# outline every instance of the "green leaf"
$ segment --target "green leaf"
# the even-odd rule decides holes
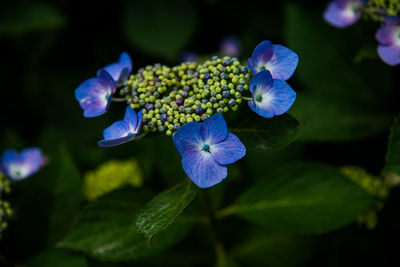
[[[278,169],[246,191],[233,205],[219,212],[219,218],[232,214],[239,216],[249,221],[272,230],[301,233],[320,233],[339,228],[349,223],[372,202],[370,196],[362,189],[342,175],[337,169],[326,165],[314,163],[303,163],[284,166]]]
[[[161,231],[166,229],[182,212],[194,198],[198,191],[198,187],[193,184],[188,178],[185,181],[168,190],[163,192],[150,201],[139,213],[136,222],[136,226],[137,230],[145,235],[149,242],[150,242],[154,235]]]
[[[55,248],[51,248],[35,256],[30,260],[28,262],[28,266],[33,267],[55,267],[53,266],[62,267],[72,267],[70,266],[79,267],[84,267],[88,266],[86,260],[83,256],[67,250]]]
[[[43,2],[32,2],[28,1],[23,3],[11,5],[7,10],[3,10],[5,15],[0,20],[0,35],[21,35],[33,32],[43,31],[56,29],[63,26],[65,23],[65,18],[52,6]]]
[[[233,127],[228,129],[233,133],[236,134],[246,147],[251,148],[255,148],[263,150],[281,149],[293,141],[299,132],[300,128],[298,121],[291,116],[286,114],[269,119],[266,119],[255,114],[248,115],[232,123]]]
[[[42,169],[38,171],[35,175],[13,185],[13,189],[11,202],[16,213],[15,220],[10,228],[6,238],[10,238],[13,242],[8,242],[9,250],[21,251],[20,254],[25,253],[29,254],[45,247],[59,240],[67,231],[73,222],[73,218],[79,212],[81,199],[81,189],[82,180],[73,163],[68,153],[63,149],[59,149],[58,153],[54,155],[48,155],[49,163]]]
[[[303,9],[297,4],[289,3],[286,9],[286,23],[285,32],[288,46],[298,54],[300,59],[294,78],[298,78],[305,87],[303,91],[298,90],[297,98],[289,113],[306,125],[299,136],[304,140],[333,141],[352,140],[372,136],[383,131],[390,122],[391,117],[388,111],[386,101],[381,99],[381,88],[371,83],[366,83],[352,64],[355,52],[350,55],[344,55],[351,51],[348,41],[345,37],[346,32],[335,29],[323,21],[320,15],[315,15]]]
[[[154,56],[164,58],[171,60],[176,59],[184,46],[189,40],[195,28],[196,20],[196,13],[192,2],[188,1],[181,1],[175,0],[171,1],[153,0],[142,0],[138,1],[128,1],[125,8],[123,28],[126,37],[133,45]]]
[[[151,194],[143,190],[135,189],[129,187],[114,191],[99,198],[92,202],[83,210],[74,226],[65,238],[57,244],[59,246],[76,250],[103,261],[123,261],[134,260],[156,254],[168,248],[180,240],[188,233],[191,228],[191,224],[185,221],[178,221],[170,227],[169,231],[164,232],[154,238],[152,247],[148,249],[145,238],[137,231],[132,223],[132,220],[144,203],[150,199]]]
[[[388,149],[386,157],[386,163],[384,168],[382,172],[382,174],[394,174],[398,176],[400,176],[400,117],[397,117],[395,120],[391,129],[391,133],[390,133]]]

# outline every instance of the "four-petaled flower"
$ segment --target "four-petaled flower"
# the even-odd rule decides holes
[[[252,57],[248,59],[248,65],[252,72],[256,74],[262,71],[267,70],[269,71],[274,79],[278,79],[285,80],[289,79],[293,74],[297,66],[299,58],[295,52],[284,46],[274,44],[273,46],[270,41],[263,41],[258,45],[253,52]]]
[[[364,5],[364,0],[336,0],[331,2],[330,2],[324,13],[324,17],[325,21],[335,27],[342,28],[352,25],[357,22],[360,18],[362,13],[362,8]]]
[[[226,123],[222,115],[218,113],[206,119],[203,123],[195,122],[191,122],[184,125],[173,135],[173,140],[176,147],[182,158],[183,169],[190,179],[198,186],[202,188],[207,188],[219,183],[227,176],[227,169],[226,165],[234,163],[245,155],[246,149],[239,139],[233,134],[228,131]]]
[[[377,49],[379,55],[383,61],[392,66],[396,65],[400,63],[400,15],[395,17],[386,17],[384,22],[381,27],[377,32],[376,37],[380,44],[379,44]]]
[[[40,149],[36,148],[28,148],[23,150],[19,153],[14,150],[10,149],[3,152],[0,162],[0,167],[2,172],[11,179],[15,181],[22,180],[32,175],[38,171],[47,161],[45,156],[41,153]]]
[[[115,92],[118,86],[124,84],[132,70],[132,64],[129,55],[124,51],[120,56],[119,61],[108,65],[100,69],[97,73],[97,77],[91,78],[83,82],[75,91],[75,96],[84,111],[84,117],[95,117],[104,114],[109,108],[112,96]]]
[[[135,138],[138,134],[140,130],[142,122],[142,109],[138,114],[129,106],[127,106],[124,118],[122,121],[118,121],[114,123],[110,126],[104,130],[103,135],[104,139],[98,142],[98,145],[102,147],[109,147],[119,145],[127,142]]]
[[[252,94],[253,100],[248,102],[249,107],[258,114],[266,118],[270,118],[276,115],[281,115],[288,111],[294,102],[296,98],[296,94],[292,88],[284,81],[277,79],[273,79],[269,71],[263,71],[258,73],[254,76],[250,82],[249,89]]]

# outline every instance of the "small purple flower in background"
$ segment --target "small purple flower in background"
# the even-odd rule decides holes
[[[381,27],[376,34],[376,37],[379,43],[377,50],[379,55],[383,61],[392,66],[400,64],[400,16],[395,17],[387,17],[383,23]]]
[[[102,115],[108,110],[112,96],[115,92],[118,86],[123,85],[128,78],[132,70],[132,65],[130,56],[125,52],[120,54],[119,61],[110,64],[100,69],[97,73],[97,77],[91,78],[83,82],[75,91],[75,96],[84,111],[84,117],[96,117]]]
[[[357,22],[360,18],[362,13],[362,9],[364,5],[364,0],[336,0],[331,2],[330,2],[327,8],[324,13],[324,17],[325,21],[333,26],[337,27],[342,28],[349,26]]]
[[[29,148],[22,150],[19,154],[16,150],[9,149],[3,152],[0,162],[0,167],[2,172],[11,179],[15,181],[22,180],[32,175],[38,171],[47,161],[46,157],[41,153],[40,149],[36,148]]]
[[[183,53],[181,58],[181,62],[198,62],[199,58],[199,56],[195,53],[191,51],[187,51]]]
[[[230,36],[228,36],[223,39],[220,44],[220,51],[222,55],[226,56],[237,57],[240,55],[241,51],[241,45],[239,41],[236,37]]]
[[[269,71],[274,79],[278,79],[285,80],[289,79],[293,74],[298,64],[299,59],[296,53],[284,46],[280,45],[273,45],[268,41],[263,41],[258,45],[253,52],[252,57],[248,59],[248,65],[252,72],[256,74],[262,71],[267,70]]]
[[[116,89],[116,85],[110,74],[104,70],[99,70],[97,78],[91,78],[82,83],[75,91],[75,98],[79,101],[80,105],[84,111],[84,117],[94,117],[99,116],[105,113],[109,108],[111,101],[112,96]]]
[[[246,149],[239,139],[233,134],[228,131],[226,123],[222,115],[218,113],[206,119],[203,123],[195,122],[190,122],[182,126],[173,136],[173,140],[176,147],[182,158],[183,169],[190,179],[198,186],[202,188],[207,188],[219,183],[227,177],[227,169],[226,165],[231,164],[242,158],[246,154]]]
[[[129,106],[127,106],[124,118],[122,121],[118,121],[111,125],[111,126],[104,130],[103,135],[104,139],[98,142],[98,145],[102,147],[109,147],[119,145],[130,141],[135,138],[138,134],[140,130],[142,122],[142,110],[138,114]]]
[[[249,107],[255,112],[260,115],[266,118],[270,118],[276,115],[281,115],[288,111],[294,102],[296,98],[296,94],[290,86],[284,81],[277,79],[273,79],[269,71],[263,71],[256,74],[251,80],[249,85],[249,89],[253,96],[252,95],[253,100],[248,102]]]
[[[128,78],[132,70],[132,65],[130,56],[126,52],[122,52],[119,58],[119,61],[108,65],[103,68],[106,71],[111,75],[117,86],[118,85],[122,85]],[[101,68],[100,70],[97,72],[100,72]]]

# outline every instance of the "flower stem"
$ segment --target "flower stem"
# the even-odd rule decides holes
[[[240,97],[244,100],[250,101],[254,100],[250,97],[241,96],[243,97]]]
[[[111,101],[116,102],[125,102],[126,100],[126,98],[120,98],[112,97]]]

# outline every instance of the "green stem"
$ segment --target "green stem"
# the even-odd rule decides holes
[[[241,96],[243,97],[240,97],[244,100],[251,101],[254,99],[250,97]]]
[[[113,97],[112,96],[111,101],[116,102],[125,102],[126,100],[126,98],[119,98]]]

